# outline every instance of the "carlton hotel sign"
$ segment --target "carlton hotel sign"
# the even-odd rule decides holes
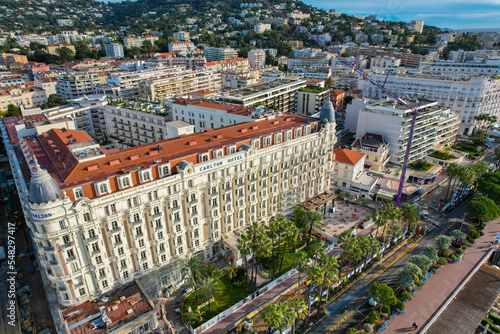
[[[214,169],[226,166],[239,161],[243,161],[244,159],[244,154],[241,154],[236,156],[232,157],[223,158],[222,160],[211,162],[207,164],[203,164],[203,165],[197,167],[198,172],[203,172]]]

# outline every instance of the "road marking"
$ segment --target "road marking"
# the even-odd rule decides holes
[[[352,316],[355,312],[356,311],[352,310],[345,316],[334,326],[328,331],[327,330],[326,334],[333,334],[336,329],[338,329],[338,327]]]
[[[400,255],[391,263],[385,268],[371,279],[370,281],[365,284],[365,286],[367,286],[374,280],[378,277],[390,267],[396,262],[403,256],[407,253],[412,250],[418,246],[418,243],[413,244],[413,245]]]
[[[436,240],[441,236],[445,234],[450,228],[454,226],[457,222],[454,222],[454,223],[450,225],[444,230],[443,231],[443,232],[438,235],[435,239]]]

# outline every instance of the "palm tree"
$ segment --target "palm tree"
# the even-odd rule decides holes
[[[388,203],[385,207],[385,212],[386,210],[387,217],[392,224],[391,223],[392,227],[394,225],[396,221],[401,220],[402,217],[401,210],[400,208],[396,206],[391,203]]]
[[[294,326],[292,330],[292,334],[296,333],[295,332],[297,320],[303,320],[307,317],[308,313],[307,312],[307,308],[304,301],[297,297],[295,297],[288,301],[288,303],[295,313]]]
[[[322,282],[325,269],[323,266],[318,265],[314,265],[308,268],[308,274],[307,279],[308,283],[311,288],[316,285],[316,286],[320,284]],[[309,290],[308,299],[308,313],[310,313],[311,301],[312,290]],[[321,297],[318,297],[318,301],[319,299]]]
[[[393,225],[390,230],[390,232],[392,236],[391,240],[391,244],[393,243],[395,238],[398,237],[400,237],[403,233],[400,226],[396,225]]]
[[[296,258],[295,260],[296,268],[298,272],[298,293],[297,297],[300,298],[300,293],[301,277],[301,273],[305,273],[309,267],[308,265],[309,261],[309,257],[305,251],[301,251],[297,253],[296,254]]]
[[[422,272],[422,275],[425,276],[428,274],[428,269],[432,262],[432,260],[426,256],[424,255],[413,255],[408,262],[413,263],[419,267]]]
[[[191,278],[191,284],[195,291],[195,300],[198,301],[198,291],[197,280],[200,274],[203,267],[203,264],[200,258],[196,257],[193,257],[187,261],[186,266],[190,274]]]
[[[230,263],[228,267],[226,267],[226,274],[229,279],[230,284],[231,283],[233,278],[236,276],[237,272],[237,267],[231,263]]]
[[[320,289],[318,301],[318,315],[320,311],[323,289],[326,284],[327,288],[327,295],[326,299],[328,299],[328,296],[331,285],[338,280],[338,273],[339,265],[336,258],[330,255],[323,255],[320,263],[324,268],[323,280],[320,286]]]
[[[438,255],[438,253],[435,247],[431,246],[426,246],[423,251],[423,255],[427,256],[432,262],[432,263],[436,263],[438,259],[437,253]]]
[[[321,242],[314,242],[310,247],[308,251],[309,255],[310,258],[314,260],[314,264],[318,264],[319,259],[324,255],[325,255],[325,250]]]
[[[254,269],[256,265],[257,261],[257,251],[259,250],[265,234],[264,233],[264,227],[260,224],[256,222],[252,222],[247,228],[247,232],[251,238],[250,247],[254,254],[253,258],[254,262],[252,266],[251,276],[252,280],[253,283],[254,281]],[[254,282],[253,288],[255,288],[255,284]]]
[[[296,206],[294,210],[294,220],[297,227],[297,228],[301,230],[305,230],[307,226],[306,219],[307,212],[304,208],[300,206]]]
[[[272,303],[265,306],[262,311],[262,315],[261,316],[264,323],[272,330],[279,328],[280,328],[283,316],[282,311],[280,307],[277,303]]]
[[[279,267],[279,274],[281,274],[281,271],[284,258],[286,250],[291,244],[295,242],[298,236],[298,231],[294,223],[290,221],[286,220],[283,226],[283,230],[285,242],[281,258],[281,261]]]
[[[313,229],[316,230],[324,230],[324,225],[323,221],[322,216],[318,211],[314,210],[308,210],[306,214],[306,222],[309,230],[308,232],[308,236],[307,247],[309,247],[311,239],[311,237]]]
[[[271,254],[272,260],[272,276],[274,277],[276,263],[274,254],[275,250],[275,242],[278,237],[278,234],[279,224],[277,220],[271,220],[273,221],[269,221],[269,225],[268,228],[267,233],[269,237],[272,241],[272,256]],[[278,246],[279,248],[279,243]]]
[[[289,328],[290,327],[294,324],[295,320],[296,314],[295,310],[287,303],[285,302],[279,302],[275,303],[277,304],[281,311],[282,319],[280,326],[280,333],[283,333],[285,329]]]
[[[411,225],[416,224],[417,226],[420,220],[420,209],[415,205],[411,205],[406,203],[401,207],[403,221],[407,223],[407,225],[404,231],[405,235],[408,232],[411,227]]]
[[[398,279],[397,281],[401,286],[404,289],[408,291],[413,291],[415,288],[415,284],[413,276],[409,272],[402,270],[400,270],[397,275]]]
[[[370,242],[367,237],[362,236],[358,238],[358,242],[361,252],[363,259],[364,266],[366,266],[366,262],[368,257],[368,253],[369,253],[371,249],[370,246]]]
[[[445,201],[448,201],[448,197],[450,192],[452,181],[454,178],[458,176],[458,171],[459,165],[455,163],[451,163],[447,166],[446,171],[447,174],[449,179],[448,186],[445,198]]]
[[[384,210],[380,210],[378,211],[374,211],[373,215],[372,216],[376,225],[377,225],[377,228],[375,236],[376,238],[378,237],[379,229],[387,224],[387,219],[386,214]]]
[[[242,255],[244,259],[245,265],[245,275],[247,282],[247,290],[248,288],[248,256],[251,252],[251,239],[250,235],[243,233],[242,233],[237,241],[237,246],[238,250]]]
[[[415,264],[410,262],[406,263],[402,270],[403,271],[409,273],[413,278],[414,282],[418,282],[420,279],[424,277],[424,276],[421,269]]]
[[[212,278],[208,278],[204,280],[203,279],[203,284],[201,288],[200,289],[202,293],[205,297],[206,301],[208,301],[208,312],[210,312],[211,308],[212,299],[216,298],[221,292],[221,287],[219,281]]]
[[[377,253],[380,249],[380,243],[376,238],[369,236],[368,239],[370,247],[371,254],[370,252],[370,258],[374,257],[373,256],[373,253]]]
[[[354,238],[355,239],[349,239],[344,242],[341,246],[341,247],[344,251],[345,258],[348,260],[348,267],[347,274],[350,271],[352,262],[357,262],[361,259],[362,253],[362,251],[359,245],[358,240]]]
[[[458,245],[459,241],[464,239],[466,236],[466,234],[459,229],[456,229],[450,232],[450,233],[455,239],[455,245]]]
[[[451,245],[451,241],[450,238],[444,235],[442,235],[437,239],[436,243],[438,247],[441,254],[442,254],[445,249],[449,249],[447,248]]]
[[[266,234],[262,234],[256,242],[257,243],[253,244],[254,248],[253,248],[255,256],[255,263],[254,267],[256,268],[255,273],[253,284],[255,288],[257,287],[256,283],[258,274],[257,271],[257,259],[260,258],[265,258],[270,256],[271,254],[271,248],[272,248],[270,239]],[[252,269],[252,273],[253,275],[253,271]]]

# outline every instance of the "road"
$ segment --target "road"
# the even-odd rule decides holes
[[[358,291],[345,305],[340,305],[340,309],[324,319],[311,329],[310,333],[341,333],[348,328],[356,325],[370,312],[371,308],[368,303],[370,287],[374,281],[371,276],[357,282],[346,294]],[[462,218],[465,211],[466,205],[462,205],[448,216],[439,219],[440,225],[421,238],[416,246],[400,257],[383,271],[375,280],[379,283],[388,284],[393,287],[397,285],[395,279],[399,270],[407,263],[412,255],[421,253],[425,246],[431,245],[435,246],[435,242],[436,238],[443,234],[449,235],[450,231],[459,227],[459,223],[448,223],[448,218]],[[347,306],[347,311],[343,312],[346,304]]]

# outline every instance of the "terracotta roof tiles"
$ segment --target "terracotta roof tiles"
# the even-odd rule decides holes
[[[365,154],[347,149],[343,148],[335,148],[333,152],[335,155],[335,161],[352,165],[356,165],[365,155]]]

